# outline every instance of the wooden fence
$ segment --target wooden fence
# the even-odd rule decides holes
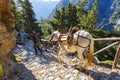
[[[109,45],[104,48],[103,48],[100,50],[94,53],[94,55],[95,55],[101,52],[106,50],[111,47],[115,45],[118,45],[114,59],[113,66],[112,64],[112,68],[113,70],[116,66],[120,56],[120,37],[115,37],[111,38],[102,38],[94,39],[94,41],[117,41]]]

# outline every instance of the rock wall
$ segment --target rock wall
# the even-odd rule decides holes
[[[2,80],[3,76],[6,77],[9,75],[9,72],[12,67],[13,63],[11,59],[10,61],[10,52],[15,45],[16,41],[16,36],[15,38],[16,34],[16,31],[14,29],[15,25],[14,24],[14,16],[12,12],[12,6],[9,1],[10,0],[0,0],[0,64],[2,65],[3,69],[3,73],[2,78],[0,75],[0,80]]]

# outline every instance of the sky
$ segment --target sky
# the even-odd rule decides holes
[[[29,0],[32,4],[34,12],[35,12],[36,16],[36,18],[39,20],[42,18],[40,17],[44,18],[48,18],[49,15],[55,7],[60,0]]]

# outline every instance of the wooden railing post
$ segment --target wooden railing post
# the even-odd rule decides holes
[[[116,66],[119,59],[120,53],[120,41],[115,55],[114,61],[112,67],[113,70]]]

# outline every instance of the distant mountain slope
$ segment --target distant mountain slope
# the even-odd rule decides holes
[[[106,0],[101,0],[103,1],[99,0],[98,5],[98,24],[100,24],[104,18],[104,22],[103,29],[108,30],[114,29],[112,24],[109,23],[109,21],[110,17],[113,12],[114,11],[111,7],[114,1],[115,0],[108,0],[110,1]]]
[[[102,28],[106,30],[110,30],[114,29],[113,24],[110,23],[110,20],[111,16],[114,12],[117,7],[114,5],[117,4],[119,1],[120,3],[120,0],[99,0],[98,5],[98,19],[97,24],[100,24],[104,19],[104,22],[102,26],[100,27],[104,27]],[[53,10],[49,16],[49,18],[52,18],[54,14],[56,9],[60,9],[62,7],[66,7],[68,4],[69,3],[75,4],[79,2],[79,0],[60,0],[60,1],[57,5]],[[88,0],[88,1],[87,5],[86,5],[88,9],[91,9],[92,8],[92,4],[93,4],[95,0]]]

